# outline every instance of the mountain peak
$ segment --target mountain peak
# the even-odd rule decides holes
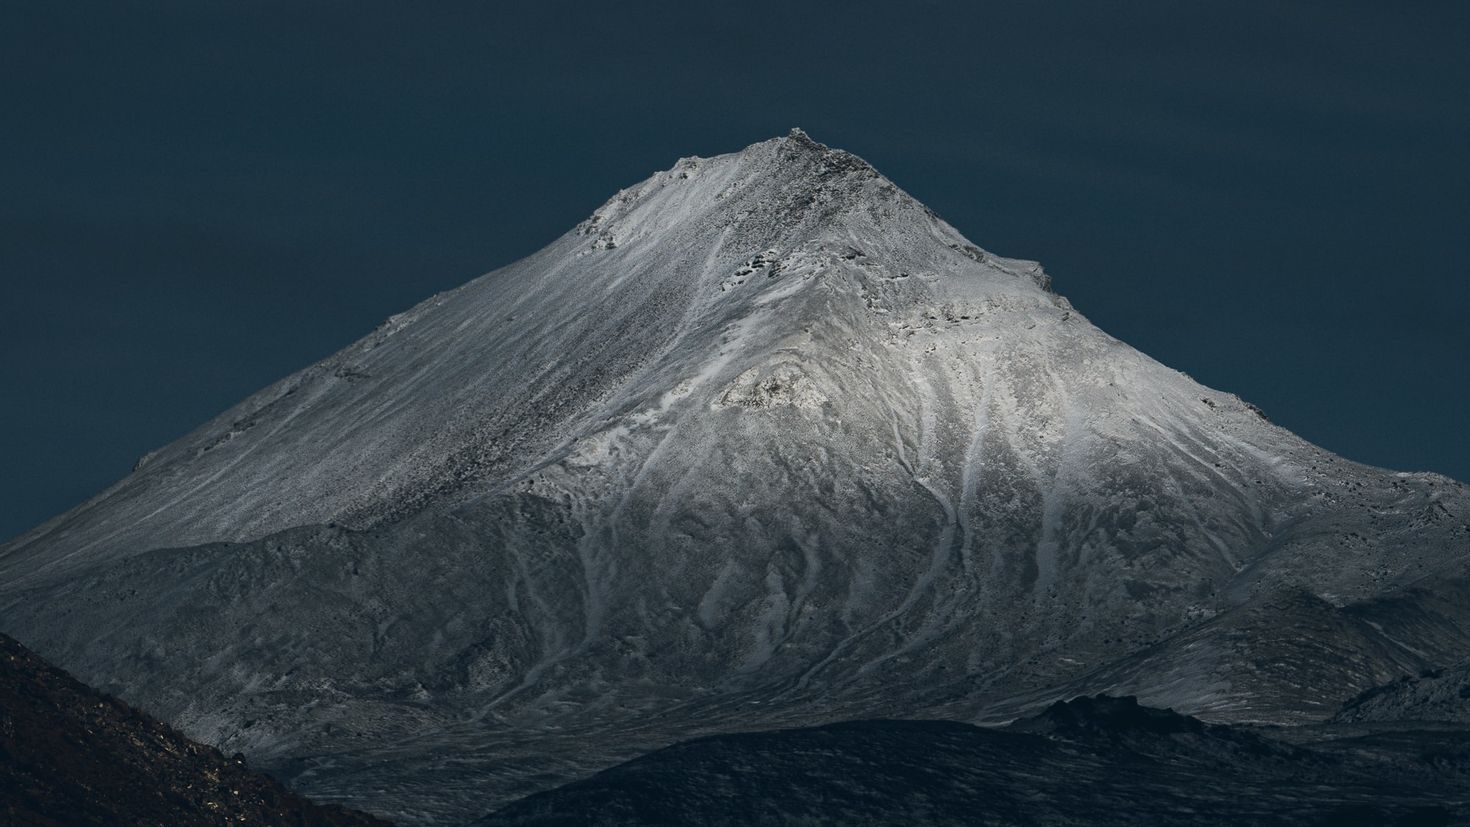
[[[617,193],[572,230],[540,252],[388,319],[377,331],[342,352],[255,395],[178,442],[153,453],[112,491],[0,548],[0,574],[24,567],[22,560],[66,536],[70,553],[44,561],[48,573],[138,550],[156,530],[187,544],[258,539],[279,527],[334,523],[357,529],[391,523],[495,480],[505,480],[543,460],[538,453],[574,436],[596,397],[652,370],[645,360],[678,342],[680,354],[722,350],[720,328],[780,317],[765,333],[780,339],[829,313],[862,312],[865,336],[906,337],[942,318],[979,319],[981,301],[1020,301],[1060,317],[1066,310],[1036,263],[994,257],[976,246],[856,155],[818,143],[799,128],[716,157],[684,157],[671,167]],[[337,450],[345,434],[319,443],[306,435],[343,415],[355,418],[371,408],[383,411],[377,436],[350,450]],[[212,481],[167,508],[156,481],[182,472]],[[510,405],[480,409],[469,402],[530,381],[543,389]],[[398,380],[433,388],[426,396],[404,396]],[[720,393],[720,400],[753,398],[747,389]],[[439,435],[425,445],[407,436],[425,430]],[[693,370],[689,365],[665,361],[663,370]],[[534,447],[510,436],[537,433]]]
[[[980,262],[985,254],[857,155],[816,142],[798,127],[785,136],[768,139],[719,156],[682,158],[672,167],[618,192],[575,229],[579,235],[592,237],[594,250],[607,251],[650,242],[665,247],[680,239],[707,246],[717,234],[722,248],[748,249],[748,254],[789,249],[823,238],[864,237],[876,244],[906,245],[902,238],[923,239],[926,246],[938,240]]]
[[[839,175],[852,174],[857,178],[867,178],[882,181],[884,194],[903,193],[895,185],[860,157],[852,153],[817,141],[801,128],[793,127],[787,134],[754,143],[738,151],[708,159],[698,158],[681,158],[680,165],[718,162],[728,159],[741,164],[750,176],[774,176],[787,179],[795,184],[813,187],[830,186]]]
[[[817,142],[810,137],[804,130],[799,127],[792,127],[785,138],[794,142],[822,149],[827,149],[825,145]]]

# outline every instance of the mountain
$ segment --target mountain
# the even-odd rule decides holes
[[[1003,730],[942,721],[853,721],[813,728],[713,736],[667,747],[583,780],[518,801],[476,823],[476,827],[677,824],[726,825],[848,824],[1059,825],[1301,825],[1382,827],[1463,824],[1470,815],[1470,744],[1461,733],[1420,732],[1412,745],[1357,736],[1299,745],[1239,726],[1207,725],[1193,718],[1137,705],[1136,699],[1099,697],[1061,703]]]
[[[190,742],[174,730],[114,698],[101,695],[48,664],[9,637],[0,634],[0,815],[8,825],[195,825],[266,824],[333,827],[388,827],[385,821],[334,806],[320,807],[291,793],[272,779],[251,771],[241,757],[228,758],[212,747]]]
[[[706,735],[886,717],[1004,723],[1073,696],[1108,691],[1218,722],[1322,721],[1371,687],[1463,662],[1470,651],[1470,491],[1441,475],[1387,472],[1346,461],[1295,437],[1234,396],[1204,387],[1101,332],[1054,292],[1041,266],[984,252],[861,160],[795,132],[728,155],[687,159],[620,193],[546,249],[391,318],[366,338],[259,393],[140,462],[132,474],[91,500],[0,547],[0,625],[50,659],[228,752],[239,751],[311,794],[410,823],[454,823],[671,743]]]

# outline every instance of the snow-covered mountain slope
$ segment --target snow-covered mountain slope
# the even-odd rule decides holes
[[[93,500],[0,548],[0,626],[65,667],[213,741],[299,776],[298,787],[413,822],[449,818],[695,734],[868,716],[1010,717],[1069,694],[1115,689],[1210,719],[1293,721],[1329,717],[1341,702],[1403,673],[1462,661],[1470,651],[1470,611],[1462,599],[1470,546],[1470,491],[1443,476],[1386,472],[1348,462],[1294,437],[1233,396],[1204,387],[1102,333],[1052,292],[1040,266],[987,254],[857,158],[794,133],[726,156],[688,159],[621,193],[548,248],[395,317],[361,342],[265,390],[142,462],[134,473]]]

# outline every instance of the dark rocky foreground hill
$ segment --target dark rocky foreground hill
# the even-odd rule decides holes
[[[948,721],[855,721],[812,728],[712,736],[667,747],[573,783],[517,801],[471,825],[807,824],[1128,825],[1397,825],[1411,827],[1470,824],[1470,730],[1460,726],[1355,731],[1337,727],[1283,729],[1207,724],[1195,718],[1137,704],[1137,699],[1096,696],[1061,702],[1001,730]],[[92,690],[0,634],[0,823],[8,825],[388,825],[370,815],[305,800],[235,758],[193,741],[116,699]]]
[[[0,823],[7,825],[289,825],[333,827],[387,827],[388,822],[336,806],[320,806],[294,794],[269,777],[251,770],[241,758],[229,758],[214,748],[192,742],[168,726],[114,698],[96,692],[45,662],[10,637],[0,634]]]
[[[571,784],[516,802],[476,825],[783,824],[1150,825],[1445,825],[1470,823],[1470,739],[1463,730],[1364,735],[1295,744],[1250,727],[1206,724],[1194,718],[1138,705],[1135,699],[1100,696],[1065,702],[1003,730],[942,721],[856,721],[815,728],[716,736],[674,745]]]

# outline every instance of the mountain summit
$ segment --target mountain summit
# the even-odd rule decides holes
[[[513,480],[626,409],[720,368],[709,349],[728,352],[732,324],[753,338],[801,334],[802,320],[778,317],[792,295],[807,308],[822,289],[812,271],[824,257],[848,261],[854,274],[873,268],[868,256],[903,255],[905,245],[942,261],[912,260],[916,279],[937,280],[956,267],[972,264],[975,296],[1024,295],[1041,274],[1035,264],[990,259],[858,158],[817,144],[798,129],[791,134],[717,159],[690,158],[611,199],[584,222],[540,253],[388,319],[375,332],[329,359],[259,392],[182,440],[140,459],[134,474],[82,506],[9,543],[0,559],[0,576],[23,577],[145,551],[165,536],[175,545],[253,539],[288,526],[332,523],[358,529],[393,523],[424,508]],[[758,331],[757,322],[783,322]]]
[[[1293,722],[1324,719],[1370,687],[1466,657],[1470,493],[1439,475],[1394,473],[1346,462],[1273,425],[1242,400],[1200,385],[1102,333],[1055,293],[1040,265],[984,252],[857,157],[795,132],[724,156],[687,159],[618,194],[548,248],[391,318],[366,338],[257,394],[141,462],[131,475],[87,503],[0,547],[0,626],[57,663],[213,743],[292,777],[298,789],[409,822],[451,821],[689,736],[865,717],[934,717],[997,723],[1079,694],[1108,691],[1213,720]]]

